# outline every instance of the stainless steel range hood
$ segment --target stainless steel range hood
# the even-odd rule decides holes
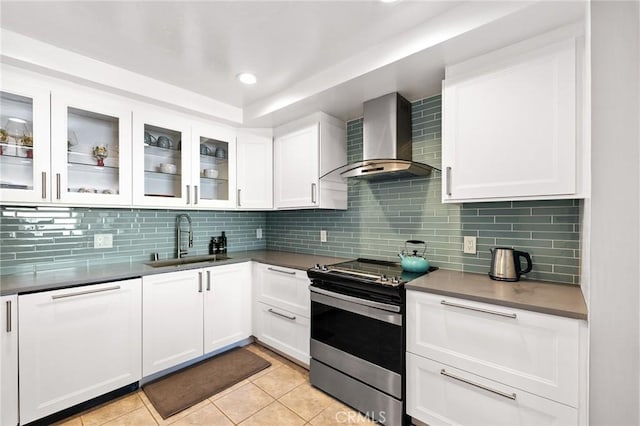
[[[429,176],[435,168],[429,165],[412,161],[411,118],[411,103],[397,93],[391,93],[364,103],[363,160],[358,162],[345,165],[336,169],[325,175],[334,177],[338,175],[344,178],[360,178],[376,180],[388,178],[407,177],[420,177]]]

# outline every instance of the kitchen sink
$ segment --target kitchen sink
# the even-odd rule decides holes
[[[214,254],[216,255],[211,255],[195,256],[156,261],[146,262],[145,265],[153,267],[162,267],[179,266],[191,264],[196,263],[200,263],[213,262],[227,260],[232,259],[226,255]]]

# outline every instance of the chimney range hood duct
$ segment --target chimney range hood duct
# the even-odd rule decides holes
[[[391,93],[364,103],[363,160],[358,162],[345,165],[330,172],[324,176],[348,178],[352,177],[375,180],[403,177],[420,177],[429,176],[435,168],[429,165],[412,161],[411,118],[411,103],[397,93]]]

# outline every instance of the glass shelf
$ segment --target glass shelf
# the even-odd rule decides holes
[[[228,179],[216,178],[211,178],[203,176],[200,177],[200,178],[203,183],[220,184],[224,184],[228,183]]]
[[[104,173],[117,173],[120,168],[112,166],[107,165],[103,166],[99,166],[95,164],[91,164],[74,162],[68,161],[70,168],[76,168],[81,169],[87,171],[99,172]]]
[[[148,145],[144,144],[145,151],[145,155],[153,155],[165,157],[169,155],[176,157],[180,155],[181,151],[180,149],[172,148],[164,148],[156,146]]]
[[[33,158],[24,157],[24,156],[9,155],[3,153],[0,157],[0,163],[10,165],[30,167],[34,166],[33,165]]]
[[[159,171],[151,170],[145,170],[145,174],[150,174],[154,176],[165,177],[179,178],[181,176],[180,173],[167,173]]]

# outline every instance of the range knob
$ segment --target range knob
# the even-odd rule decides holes
[[[314,269],[319,270],[320,268],[320,264],[315,264]]]
[[[392,284],[399,284],[400,282],[399,278],[395,276],[393,277],[392,278]]]
[[[388,280],[387,276],[384,274],[382,274],[380,278],[381,281],[383,282],[387,282]]]
[[[323,271],[328,271],[328,269],[326,265],[323,265],[319,268]]]

